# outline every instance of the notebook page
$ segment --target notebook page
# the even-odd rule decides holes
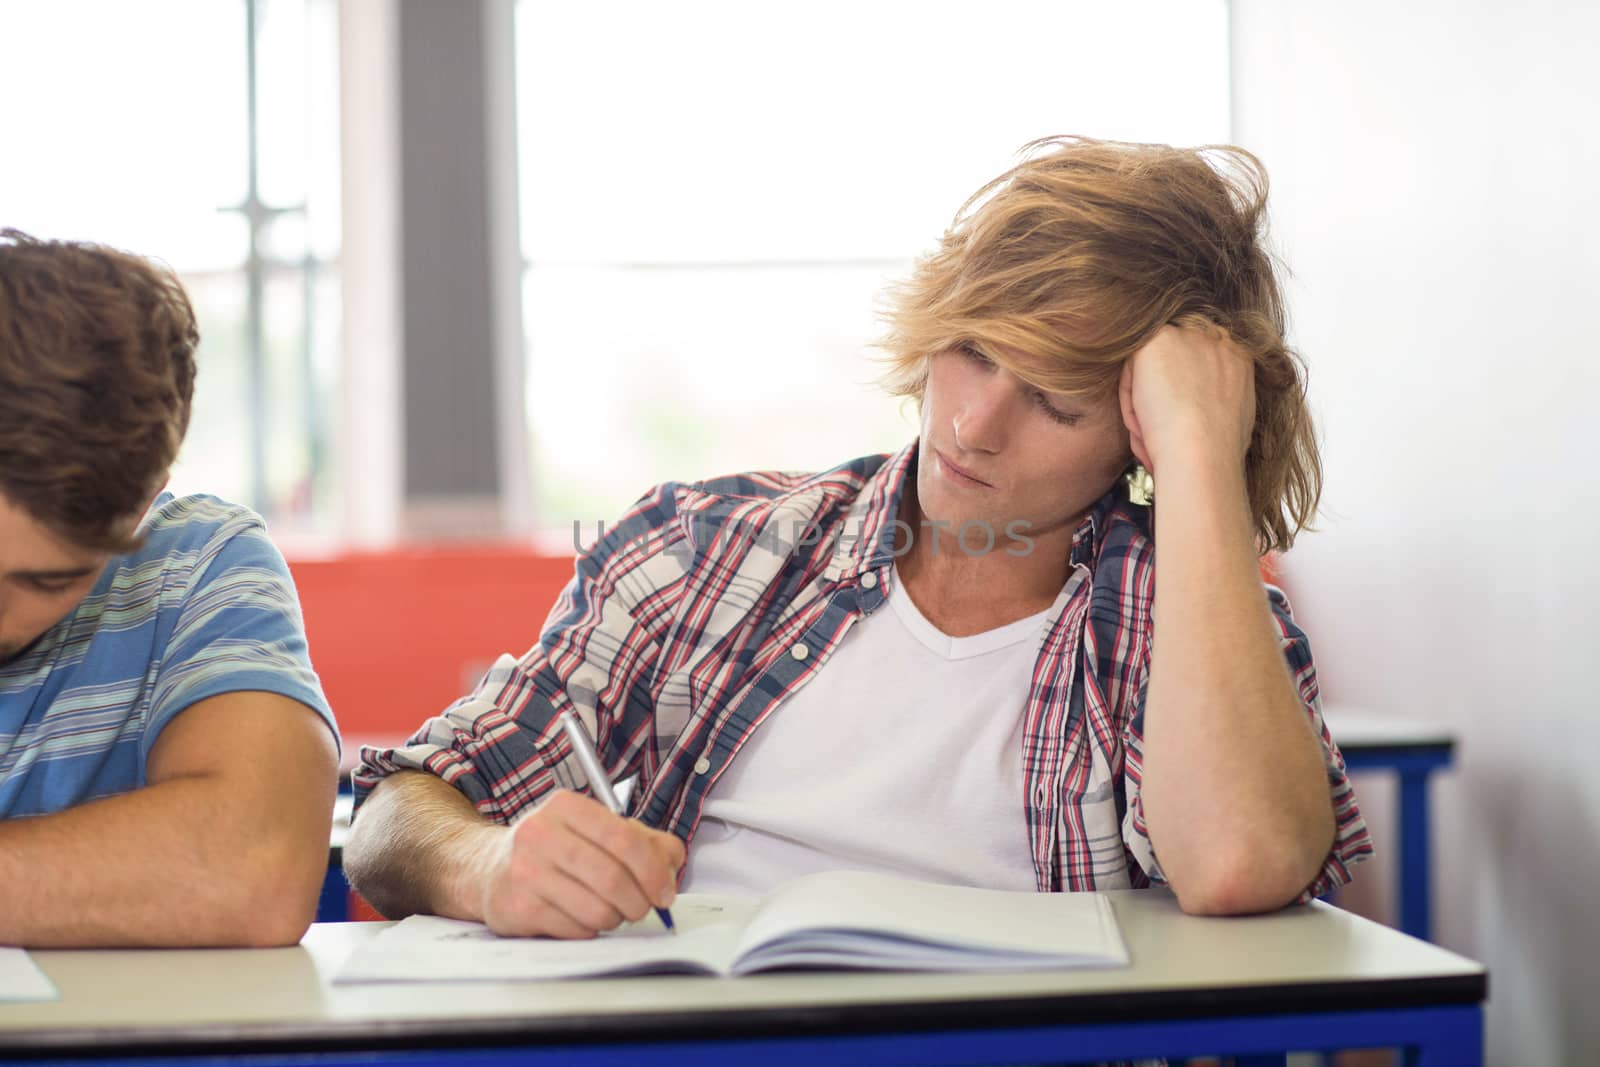
[[[545,938],[500,938],[482,924],[422,915],[413,915],[386,930],[352,954],[334,978],[336,982],[523,980],[666,972],[724,973],[743,925],[755,903],[742,899],[683,893],[671,907],[678,933],[668,932],[654,913],[591,940],[568,941]]]
[[[60,995],[54,985],[26,952],[22,948],[0,947],[0,1002],[42,1001],[55,999]]]
[[[788,963],[781,952],[760,950],[762,946],[791,946],[809,954],[809,963],[824,957],[859,959],[864,966],[877,954],[887,966],[983,969],[1005,964],[1125,966],[1128,957],[1108,902],[1098,894],[1013,892],[938,885],[861,872],[827,872],[799,878],[772,893],[749,923],[739,944],[739,958],[763,967]],[[942,946],[940,952],[922,952],[918,943]],[[881,954],[873,944],[885,940]]]

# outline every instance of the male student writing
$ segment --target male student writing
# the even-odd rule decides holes
[[[850,867],[979,886],[1052,891],[1170,884],[1186,911],[1248,913],[1307,899],[1343,881],[1371,848],[1338,753],[1321,720],[1311,653],[1281,594],[1259,583],[1259,553],[1286,546],[1314,513],[1321,480],[1301,376],[1286,343],[1279,291],[1264,247],[1265,175],[1250,155],[1056,138],[979,192],[893,298],[890,387],[919,403],[921,435],[895,455],[865,457],[815,475],[763,472],[656,488],[586,553],[534,646],[393,750],[365,750],[355,779],[360,807],[345,859],[357,887],[387,915],[421,911],[483,920],[500,932],[585,937],[670,902],[676,888],[759,892],[807,871]],[[581,781],[556,716],[570,708],[594,730],[612,775],[639,775],[630,822],[572,790]],[[1123,477],[1136,465],[1154,477],[1157,504],[1136,503]]]
[[[41,241],[0,231],[0,943],[31,946],[272,945],[296,942],[311,922],[323,874],[338,762],[332,717],[307,657],[297,600],[283,561],[253,513],[209,496],[176,497],[161,491],[189,422],[198,335],[189,302],[172,274],[132,255],[88,244]]]

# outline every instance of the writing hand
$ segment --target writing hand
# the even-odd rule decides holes
[[[652,907],[669,907],[675,895],[676,874],[686,858],[682,840],[613,813],[593,798],[560,789],[497,837],[487,867],[482,910],[484,921],[494,932],[508,936],[542,935],[578,940],[646,916]]]

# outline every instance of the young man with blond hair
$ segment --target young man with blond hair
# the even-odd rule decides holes
[[[1321,478],[1298,364],[1286,346],[1279,292],[1264,244],[1266,175],[1249,153],[1058,138],[1035,144],[1023,162],[978,192],[892,300],[890,388],[918,401],[921,435],[896,454],[865,457],[815,475],[763,472],[656,488],[586,553],[534,646],[517,661],[504,656],[479,686],[395,749],[363,750],[347,865],[358,888],[387,915],[426,912],[485,921],[498,932],[583,938],[670,903],[677,889],[760,892],[807,872],[848,867],[985,887],[1058,891],[1170,884],[1184,910],[1209,914],[1254,912],[1313,897],[1342,882],[1371,848],[1337,749],[1322,723],[1310,648],[1281,593],[1259,581],[1260,553],[1287,545],[1314,513]],[[593,734],[611,775],[638,778],[627,820],[591,800],[557,716],[570,709]],[[1153,477],[1156,504],[1129,488]]]
[[[310,924],[324,873],[338,759],[332,716],[308,658],[295,591],[282,558],[251,511],[208,496],[176,497],[162,490],[189,422],[198,335],[190,303],[172,273],[130,254],[91,244],[37,240],[11,230],[0,232],[0,943],[36,947],[291,944]]]

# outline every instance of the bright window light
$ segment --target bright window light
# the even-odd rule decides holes
[[[42,237],[93,240],[164,261],[179,273],[193,301],[202,333],[192,426],[171,482],[175,492],[206,491],[255,507],[281,526],[307,530],[331,516],[325,421],[336,376],[339,241],[336,16],[334,0],[177,0],[58,0],[29,3],[0,2],[0,129],[4,130],[8,164],[0,169],[0,222]],[[249,188],[250,138],[246,57],[250,11],[256,12],[258,198],[267,208],[286,209],[263,227],[258,246],[260,289],[249,286],[250,228],[243,209]],[[252,307],[261,322],[259,345],[251,342]]]
[[[1223,0],[1111,4],[1080,2],[927,3],[902,0],[823,0],[802,4],[519,1],[517,27],[519,141],[530,423],[539,521],[553,535],[615,516],[652,483],[762,467],[815,469],[904,444],[915,434],[914,417],[875,388],[876,294],[934,243],[965,198],[1012,163],[1023,143],[1060,132],[1183,144],[1219,143],[1229,136],[1227,13]]]

